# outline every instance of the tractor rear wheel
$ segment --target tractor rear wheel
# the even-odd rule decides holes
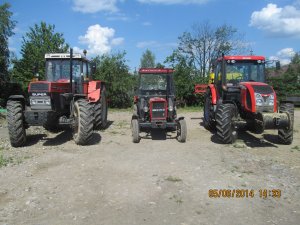
[[[76,144],[81,145],[87,145],[90,140],[92,136],[93,132],[93,109],[92,107],[87,100],[83,99],[80,99],[75,102],[74,107],[74,115],[73,134],[73,138]]]
[[[22,103],[19,101],[9,100],[7,103],[7,116],[8,128],[11,145],[14,147],[20,147],[24,145],[26,141],[26,133],[24,121],[24,116]]]
[[[98,130],[106,128],[107,124],[107,114],[108,110],[107,106],[106,93],[104,89],[101,93],[101,97],[99,101],[94,104],[94,116],[95,118],[94,129]]]
[[[216,115],[216,119],[217,137],[225,144],[234,143],[237,138],[237,130],[233,122],[235,121],[233,121],[235,114],[235,106],[231,104],[220,104],[217,109]]]
[[[132,135],[132,139],[133,143],[139,143],[140,141],[140,135],[139,137],[140,130],[139,123],[137,119],[132,119],[131,123]]]
[[[282,113],[288,113],[290,118],[291,123],[290,126],[284,129],[279,129],[278,131],[278,135],[279,141],[283,144],[284,144],[288,145],[292,143],[293,139],[293,133],[294,115],[294,105],[290,103],[287,103],[280,105],[279,112]]]
[[[177,128],[177,140],[182,143],[186,142],[187,134],[187,130],[186,121],[183,119],[182,119],[178,121]]]
[[[204,126],[206,129],[211,131],[215,129],[216,125],[216,123],[213,118],[214,118],[214,115],[212,101],[211,91],[209,90],[208,89],[205,95],[204,112],[204,116],[203,123],[204,121]]]

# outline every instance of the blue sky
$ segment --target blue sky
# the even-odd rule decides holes
[[[185,31],[191,31],[192,24],[210,21],[212,25],[217,26],[225,23],[237,28],[239,32],[244,34],[244,40],[250,45],[255,55],[264,55],[270,58],[279,58],[283,63],[287,63],[292,55],[300,50],[300,0],[167,0],[7,0],[11,5],[11,10],[14,14],[12,18],[18,22],[15,30],[15,34],[9,41],[10,48],[19,57],[22,36],[36,23],[43,21],[49,24],[54,24],[57,32],[63,33],[67,42],[78,51],[86,48],[90,57],[103,53],[123,51],[127,52],[126,58],[131,70],[139,67],[141,55],[148,48],[155,54],[157,62],[163,62],[168,55],[176,48],[179,36]]]

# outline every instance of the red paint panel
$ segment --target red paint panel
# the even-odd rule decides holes
[[[100,99],[101,95],[101,81],[92,81],[88,82],[88,98],[89,102],[96,102]]]
[[[215,105],[217,104],[217,94],[215,86],[212,84],[208,85],[208,86],[210,89],[212,97],[212,104]]]

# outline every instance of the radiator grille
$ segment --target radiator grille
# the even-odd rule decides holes
[[[162,118],[166,118],[166,115],[165,102],[153,102],[152,105],[152,119]]]
[[[31,92],[36,91],[42,91],[47,92],[48,90],[49,84],[47,83],[31,83],[30,86],[30,90]]]

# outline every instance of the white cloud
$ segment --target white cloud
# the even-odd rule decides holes
[[[279,50],[276,54],[276,56],[270,56],[269,59],[272,60],[279,60],[282,65],[286,65],[290,63],[291,61],[291,59],[296,53],[293,48],[286,48]]]
[[[250,22],[250,26],[256,27],[267,32],[267,34],[279,36],[289,36],[300,37],[300,9],[296,6],[300,3],[297,0],[297,4],[284,6],[282,9],[275,4],[269,4],[265,7],[259,11],[256,11],[252,13]]]
[[[76,11],[84,13],[96,13],[102,11],[110,12],[114,12],[118,11],[118,9],[116,5],[117,1],[118,0],[73,0],[73,10]]]
[[[136,0],[141,3],[154,4],[163,4],[167,5],[178,4],[203,4],[211,0]]]
[[[109,53],[114,45],[115,46],[122,44],[124,42],[124,38],[120,37],[114,39],[115,31],[113,28],[106,27],[102,27],[98,24],[94,25],[90,26],[84,36],[79,36],[79,40],[80,44],[85,45],[87,45],[88,49],[87,49],[89,53],[93,55]],[[81,49],[77,47],[73,49],[80,50],[82,50]]]

